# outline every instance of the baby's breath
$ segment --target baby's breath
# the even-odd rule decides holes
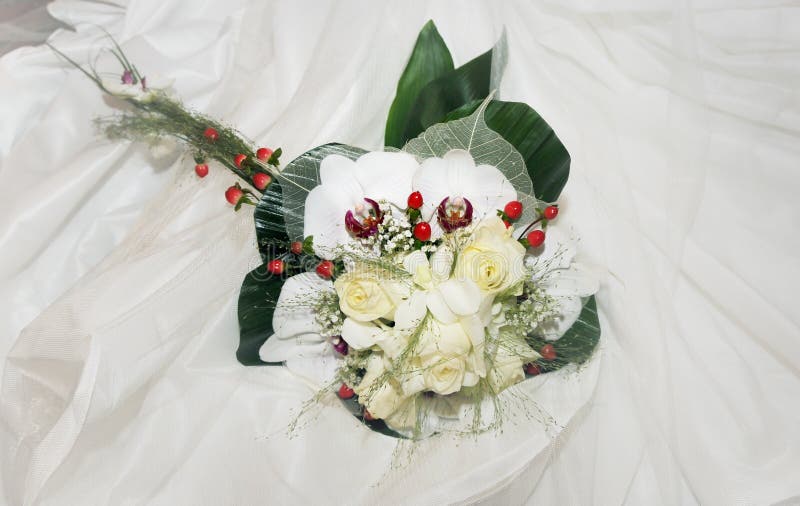
[[[344,320],[344,316],[340,309],[338,298],[336,292],[321,292],[314,304],[315,319],[320,328],[320,334],[326,338],[331,338],[341,335],[342,324]]]

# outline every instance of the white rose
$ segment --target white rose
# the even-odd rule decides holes
[[[441,355],[431,355],[422,360],[423,372],[426,388],[440,395],[446,395],[457,392],[461,389],[466,371],[466,363],[464,357],[448,357]]]
[[[500,218],[495,216],[487,219],[475,230],[473,239],[470,244],[459,253],[456,268],[456,274],[459,279],[471,279],[486,293],[495,294],[518,285],[525,275],[524,262],[525,248],[511,234],[511,229],[507,228]],[[521,294],[521,285],[519,285],[519,290]]]
[[[393,284],[387,283],[374,273],[359,270],[346,273],[339,277],[334,284],[339,300],[340,307],[343,313],[359,322],[367,322],[382,318],[393,318],[399,295],[395,292]]]

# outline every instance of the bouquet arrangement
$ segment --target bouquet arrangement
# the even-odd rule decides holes
[[[235,356],[244,365],[283,365],[320,383],[320,396],[332,392],[369,427],[395,437],[417,439],[444,432],[477,433],[502,422],[503,392],[520,381],[587,361],[596,347],[600,333],[594,297],[598,284],[574,259],[576,240],[558,227],[558,197],[569,175],[570,156],[548,124],[527,104],[495,100],[493,94],[505,67],[505,38],[492,49],[458,68],[432,22],[423,27],[400,81],[387,120],[384,151],[371,151],[336,143],[317,147],[280,166],[281,149],[257,148],[234,129],[182,106],[166,85],[147,80],[116,45],[111,50],[123,68],[119,79],[106,81],[93,69],[81,69],[106,93],[130,104],[126,113],[98,121],[109,137],[159,141],[168,136],[182,140],[194,158],[197,177],[203,178],[217,162],[244,180],[229,187],[224,196],[236,210],[252,205],[262,265],[246,276],[239,297],[240,346]]]

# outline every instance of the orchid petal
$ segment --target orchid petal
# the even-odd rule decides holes
[[[438,290],[433,290],[426,293],[427,298],[426,303],[429,310],[436,319],[443,323],[453,323],[457,321],[457,317],[450,308],[441,294]]]
[[[549,320],[537,328],[537,332],[545,339],[551,341],[559,339],[568,331],[577,320],[583,308],[583,304],[581,299],[577,297],[569,297],[567,298],[559,299],[559,315]]]
[[[310,296],[322,292],[333,292],[333,283],[315,274],[307,273],[302,273],[287,279],[282,287],[273,316],[274,337],[278,339],[288,339],[305,334],[319,334],[321,329],[316,322],[313,304],[309,303]]]
[[[349,209],[360,203],[363,203],[364,192],[362,187],[355,175],[356,166],[356,162],[344,156],[333,154],[325,157],[320,164],[320,178],[321,186],[337,194],[343,199],[345,208]],[[340,218],[343,218],[343,212]]]
[[[357,160],[354,175],[361,185],[365,196],[373,198],[386,200],[405,209],[408,196],[411,192],[412,179],[419,165],[412,155],[401,152],[371,152],[363,155]]]
[[[477,312],[480,308],[482,296],[480,288],[471,280],[460,280],[453,278],[439,284],[438,289],[444,299],[452,312],[461,316],[471,315]]]
[[[588,269],[581,264],[577,263],[573,263],[569,269],[558,269],[552,272],[543,283],[546,288],[548,295],[556,297],[587,297],[596,293],[599,289],[599,282],[597,278],[590,273]]]
[[[447,244],[443,244],[431,255],[430,262],[431,268],[434,278],[438,281],[443,281],[449,278],[455,261],[455,256],[451,247]]]
[[[333,258],[335,249],[339,246],[353,241],[345,226],[345,216],[348,209],[336,191],[326,186],[318,186],[309,193],[306,199],[304,217],[304,233],[305,237],[312,236],[315,253],[321,257],[329,260]]]
[[[341,334],[343,338],[351,348],[358,350],[375,346],[377,337],[383,330],[375,324],[359,322],[351,318],[346,318],[343,323]]]

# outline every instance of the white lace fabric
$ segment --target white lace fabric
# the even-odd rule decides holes
[[[48,7],[53,17],[77,28],[57,31],[48,40],[78,61],[91,62],[105,41],[100,24],[117,38],[142,72],[171,78],[185,103],[231,123],[260,145],[284,147],[284,161],[322,143],[336,141],[378,150],[395,86],[419,29],[432,17],[460,64],[489,48],[506,26],[510,54],[499,98],[529,103],[551,123],[573,158],[558,221],[580,236],[581,261],[592,264],[602,280],[598,301],[603,332],[599,353],[585,370],[541,376],[519,387],[542,409],[512,416],[501,432],[468,439],[437,438],[421,443],[406,462],[397,462],[395,441],[368,430],[332,400],[290,438],[285,428],[315,389],[280,367],[244,368],[234,359],[238,336],[236,301],[241,280],[259,262],[250,212],[232,213],[222,194],[235,178],[216,165],[204,180],[196,180],[190,159],[153,159],[145,146],[106,140],[93,130],[92,118],[115,112],[88,80],[42,46],[20,48],[0,57],[0,353],[4,358],[0,404],[1,492],[7,504],[446,504],[770,504],[800,500],[799,317],[791,291],[799,282],[798,134],[797,70],[800,66],[800,7],[790,1],[676,1],[430,2],[383,3],[237,0],[209,2],[138,0],[126,3],[57,0]],[[115,72],[113,57],[105,53],[96,61],[101,71]]]

